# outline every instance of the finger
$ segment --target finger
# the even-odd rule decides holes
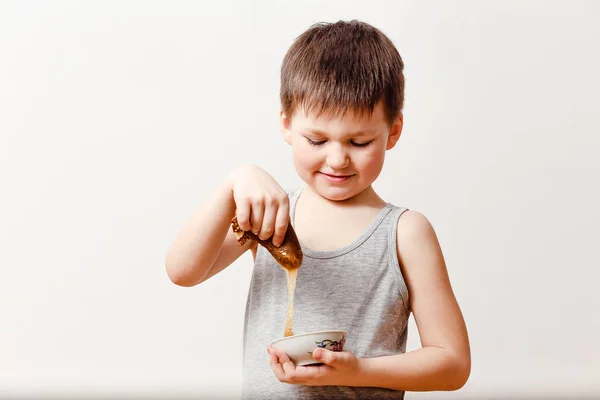
[[[340,352],[334,352],[327,349],[321,348],[317,348],[313,353],[313,357],[318,361],[331,366],[337,366],[343,361],[341,355],[340,357]]]
[[[262,199],[256,200],[252,202],[251,220],[251,224],[252,228],[251,229],[254,234],[258,234],[260,232],[263,220],[264,210],[264,203]]]
[[[269,352],[269,360],[271,368],[279,381],[284,382],[285,380],[285,373],[282,365],[279,361],[278,353],[277,353],[276,349],[273,348],[269,346],[268,350]]]
[[[251,210],[249,201],[240,201],[236,203],[236,216],[239,226],[243,231],[247,231],[251,230],[250,217],[250,212]]]
[[[286,353],[278,350],[279,362],[281,363],[286,376],[287,380],[294,383],[300,383],[296,378],[297,378],[295,373],[296,369],[295,365]]]
[[[265,206],[261,229],[259,235],[259,239],[265,240],[269,239],[272,235],[274,230],[275,222],[277,214],[277,204],[272,200],[268,200]]]
[[[319,379],[323,378],[327,372],[332,370],[332,367],[325,365],[309,365],[305,366],[297,366],[294,373],[295,379],[305,384],[310,384],[310,382],[317,384]]]
[[[275,223],[273,239],[273,244],[276,246],[280,246],[283,242],[289,221],[289,202],[285,201],[279,205],[277,212]]]

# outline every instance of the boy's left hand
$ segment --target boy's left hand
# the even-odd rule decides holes
[[[271,368],[279,381],[287,383],[298,384],[302,384],[312,386],[350,386],[351,382],[355,381],[359,371],[359,360],[353,353],[345,351],[341,352],[334,352],[330,350],[322,348],[315,349],[313,356],[317,362],[324,363],[320,365],[296,366],[285,352],[269,346],[268,350],[270,357],[270,362]]]

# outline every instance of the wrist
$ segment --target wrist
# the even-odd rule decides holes
[[[235,203],[233,187],[233,182],[232,177],[228,176],[221,182],[222,183],[218,186],[216,195],[218,200],[215,200],[224,204],[228,204],[228,208],[234,213],[236,208]]]
[[[243,180],[243,175],[247,173],[251,168],[255,168],[256,166],[252,164],[243,164],[232,169],[226,177],[223,185],[233,192],[236,183],[240,178],[241,175]]]
[[[236,167],[229,172],[226,177],[222,184],[221,188],[225,190],[228,190],[233,193],[234,184],[236,175],[240,172],[239,171],[240,167]]]
[[[351,386],[369,386],[366,382],[369,374],[369,358],[357,358],[357,364],[351,377]]]

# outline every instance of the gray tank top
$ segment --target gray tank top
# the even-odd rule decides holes
[[[345,247],[331,251],[316,251],[302,245],[303,262],[298,272],[295,292],[293,330],[295,334],[320,330],[341,329],[348,332],[344,349],[353,352],[360,358],[386,356],[405,352],[409,314],[408,291],[399,266],[396,248],[396,228],[399,217],[406,209],[387,203],[365,232]],[[404,399],[404,392],[381,388],[328,386],[318,387],[283,383],[278,381],[270,368],[267,347],[270,342],[283,336],[287,309],[287,282],[285,272],[262,245],[258,248],[246,304],[243,347],[243,376],[242,399],[366,399]],[[290,193],[290,216],[293,227],[296,201],[301,193],[300,189]]]

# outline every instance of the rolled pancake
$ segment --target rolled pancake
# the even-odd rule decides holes
[[[232,230],[236,235],[239,246],[243,246],[248,240],[254,240],[267,249],[276,261],[284,268],[288,270],[297,268],[301,265],[303,256],[300,244],[296,234],[291,224],[288,225],[284,239],[280,247],[273,246],[272,238],[265,240],[261,239],[251,231],[245,231],[240,228],[237,221],[237,217],[232,218]]]

